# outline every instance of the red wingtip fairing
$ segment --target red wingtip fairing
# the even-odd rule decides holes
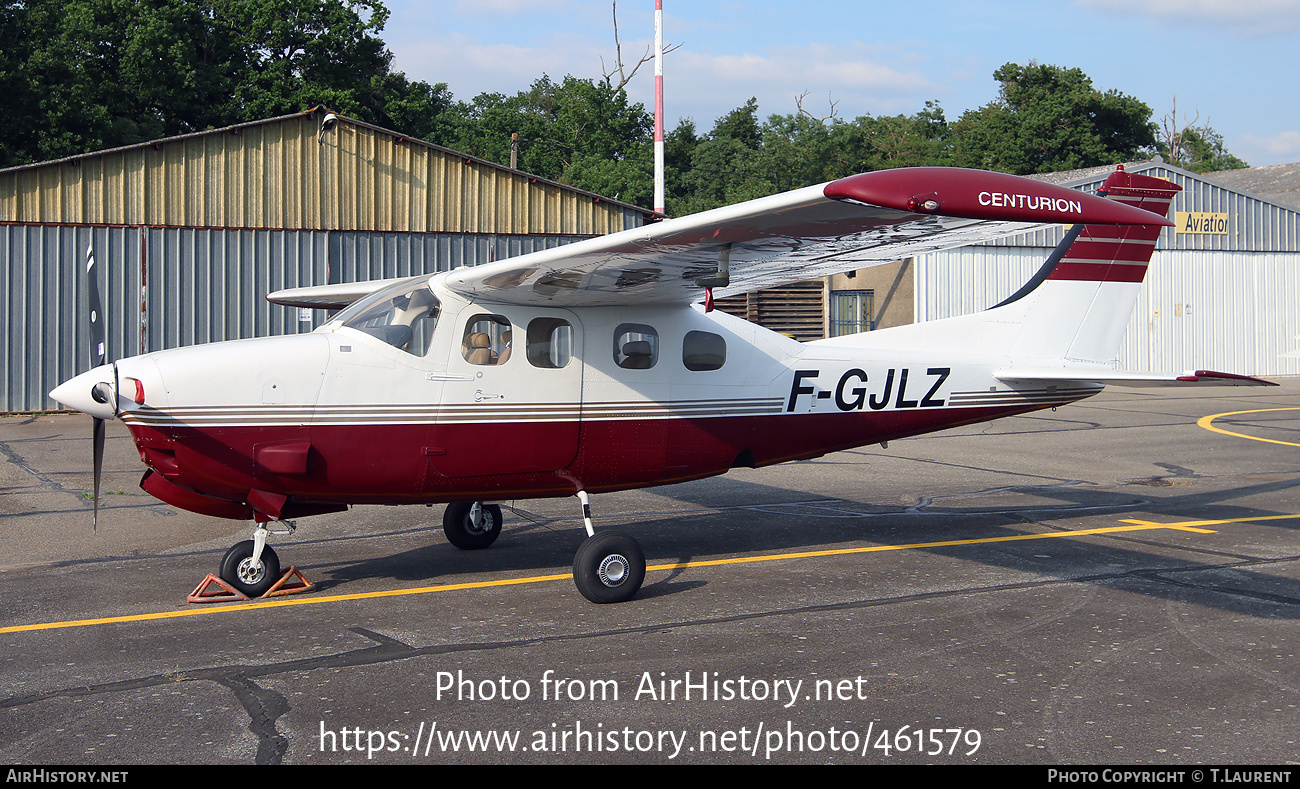
[[[1170,221],[1124,203],[1062,187],[1007,174],[957,168],[919,167],[864,173],[832,182],[823,189],[826,198],[853,201],[916,213],[923,212],[963,218],[1010,221],[1170,226]]]

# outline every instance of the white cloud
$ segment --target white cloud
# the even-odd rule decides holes
[[[909,50],[879,52],[861,43],[836,44],[779,45],[755,52],[698,52],[688,44],[665,57],[666,124],[671,128],[679,117],[693,117],[702,132],[711,128],[713,121],[754,96],[759,100],[759,117],[797,112],[795,97],[807,93],[804,106],[818,116],[829,112],[829,101],[838,102],[837,116],[849,119],[865,114],[911,114],[923,108],[925,99],[943,98],[948,91],[922,74],[905,56]],[[397,57],[395,66],[413,78],[447,83],[457,99],[470,100],[483,91],[511,94],[524,89],[544,73],[558,79],[568,74],[591,79],[601,78],[602,57],[607,70],[613,67],[613,41],[579,32],[539,32],[534,37],[503,43],[477,35],[451,31],[421,35],[393,35],[388,41]],[[627,89],[632,100],[653,107],[653,68],[647,63]],[[623,38],[624,62],[629,69],[643,55],[650,39]]]
[[[463,18],[494,18],[502,16],[518,16],[539,13],[560,15],[572,10],[576,4],[562,0],[552,0],[545,4],[540,4],[534,0],[456,0],[452,5],[452,12]]]
[[[1260,137],[1247,133],[1241,134],[1238,141],[1231,146],[1231,151],[1254,166],[1263,166],[1300,161],[1300,131],[1284,131],[1271,137]]]
[[[674,53],[665,68],[666,109],[670,118],[684,116],[693,117],[703,132],[710,128],[712,120],[754,96],[759,100],[760,117],[796,112],[795,97],[807,93],[806,107],[816,114],[827,114],[829,100],[838,102],[837,112],[840,118],[852,118],[864,114],[911,114],[921,109],[925,99],[938,97],[944,90],[915,70],[898,70],[881,62],[859,45],[839,46],[812,44],[800,46],[780,46],[763,53],[703,54],[684,50]]]
[[[1269,36],[1289,33],[1300,29],[1300,0],[1076,0],[1078,6],[1102,13],[1143,16],[1165,25],[1201,27],[1243,37]]]
[[[390,44],[397,57],[395,66],[413,78],[447,83],[457,99],[468,100],[483,92],[499,92],[509,94],[525,89],[544,73],[558,80],[568,74],[586,78],[599,78],[600,57],[607,54],[598,46],[580,36],[560,33],[529,44],[505,43],[483,43],[475,37],[453,32],[442,36],[396,41]]]

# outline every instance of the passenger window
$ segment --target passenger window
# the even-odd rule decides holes
[[[568,364],[572,356],[573,331],[571,325],[565,320],[554,318],[536,318],[529,323],[526,334],[526,355],[530,363],[535,367],[551,369],[563,368]]]
[[[654,328],[644,324],[621,324],[615,329],[613,353],[615,362],[621,367],[628,369],[650,369],[657,363],[659,346],[658,334]]]
[[[724,365],[726,357],[726,348],[724,338],[716,334],[700,331],[691,331],[686,334],[683,346],[683,362],[687,369],[693,371],[706,371],[719,369]]]
[[[462,344],[463,357],[471,364],[478,365],[499,365],[507,362],[511,353],[512,334],[510,322],[502,316],[481,314],[473,317],[467,322]]]

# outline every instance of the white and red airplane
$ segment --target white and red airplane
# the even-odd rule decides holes
[[[252,596],[264,591],[279,577],[279,560],[266,543],[269,523],[345,509],[352,504],[448,503],[443,526],[449,541],[462,549],[487,548],[500,534],[502,500],[578,496],[588,536],[574,558],[574,579],[582,594],[596,603],[629,600],[643,581],[646,563],[637,542],[622,532],[593,530],[588,494],[707,478],[735,467],[759,467],[1069,403],[1099,393],[1105,384],[1269,383],[1220,373],[1134,374],[1115,372],[1117,350],[1177,185],[1117,170],[1096,195],[1003,174],[950,168],[914,168],[870,173],[480,266],[404,279],[292,289],[267,296],[284,305],[344,309],[311,334],[233,341],[163,351],[102,364],[54,389],[53,399],[96,417],[95,486],[98,494],[103,419],[124,420],[148,469],[140,485],[163,502],[202,514],[255,521],[254,538],[235,545],[221,562],[221,577]],[[1049,224],[1066,222],[1073,228],[1033,279],[1011,298],[981,313],[802,344],[712,308],[712,297],[846,271]]]

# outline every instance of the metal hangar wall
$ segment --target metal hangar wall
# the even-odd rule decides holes
[[[0,361],[5,383],[0,413],[57,408],[46,392],[88,365],[90,356],[84,268],[87,246],[93,246],[105,301],[110,359],[195,343],[313,330],[325,316],[266,303],[265,293],[284,288],[414,275],[495,260],[645,224],[649,210],[579,190],[344,117],[325,125],[326,108],[0,171],[0,281],[4,287],[3,327],[6,338]]]

